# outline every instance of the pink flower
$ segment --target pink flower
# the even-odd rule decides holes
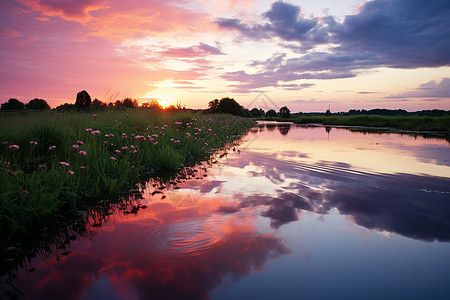
[[[75,144],[71,146],[75,149],[78,149],[79,147],[79,145]]]
[[[90,167],[87,166],[80,166],[80,169],[86,169]]]
[[[69,170],[68,173],[69,175],[73,175],[75,173],[71,170]]]
[[[114,157],[110,157],[111,160],[118,160]]]
[[[39,144],[35,141],[30,141],[30,144],[35,145]]]
[[[79,154],[85,156],[86,156],[87,152],[86,154],[86,151],[81,151],[83,150],[79,151]]]
[[[44,164],[42,164],[37,167],[45,169],[48,167]]]
[[[53,150],[57,147],[54,145],[52,146],[51,147],[50,145],[49,150]]]
[[[93,131],[92,128],[88,128],[87,127],[86,132],[92,132]]]
[[[204,144],[207,146],[208,146],[208,143],[205,142]]]
[[[14,150],[18,150],[21,148],[17,145],[12,145],[8,147],[11,149]]]
[[[134,165],[130,167],[133,169],[136,167]]]
[[[85,144],[81,141],[77,141],[77,144],[81,145]]]
[[[65,166],[69,166],[70,164],[66,162],[59,162],[60,165]]]
[[[23,194],[26,195],[30,194],[29,193],[27,190],[23,190]]]
[[[97,117],[97,114],[93,114],[92,117]]]
[[[118,150],[115,150],[115,153],[120,153],[122,151]]]

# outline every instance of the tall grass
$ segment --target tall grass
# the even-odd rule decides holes
[[[208,158],[212,152],[223,147],[245,132],[252,126],[252,122],[227,115],[216,115],[212,116],[183,112],[175,114],[166,114],[159,112],[135,109],[128,111],[105,111],[97,115],[77,112],[64,113],[48,112],[0,115],[0,228],[2,236],[28,231],[30,227],[56,217],[62,217],[85,210],[87,206],[104,199],[112,200],[131,189],[138,183],[168,171],[176,172],[180,168]]]

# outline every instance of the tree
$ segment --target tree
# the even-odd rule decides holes
[[[266,112],[266,117],[276,117],[277,115],[275,110],[271,109]]]
[[[131,109],[137,107],[138,105],[136,100],[132,100],[131,98],[125,98],[122,102],[122,108],[125,109]]]
[[[47,102],[43,99],[40,99],[36,98],[31,100],[26,104],[26,109],[31,110],[46,110],[51,109]]]
[[[78,93],[77,94],[75,105],[76,108],[81,109],[86,109],[90,107],[91,103],[91,98],[89,94],[84,90]]]
[[[254,117],[259,117],[261,116],[260,112],[261,111],[256,108],[253,108],[250,112],[251,116]]]
[[[213,100],[208,103],[208,110],[210,110],[210,112],[214,112],[212,113],[218,112],[219,102],[218,98]]]
[[[25,104],[18,100],[14,98],[10,98],[8,101],[2,104],[0,109],[3,110],[24,110],[25,108]]]
[[[284,106],[280,108],[279,112],[281,117],[284,118],[289,118],[290,116],[290,110],[286,107],[288,106]]]
[[[219,101],[218,110],[219,112],[224,113],[228,113],[234,115],[241,116],[245,113],[242,112],[244,111],[242,106],[237,103],[233,98],[230,98],[226,97],[228,98],[223,98]]]
[[[102,100],[94,99],[91,104],[91,109],[94,110],[103,110],[107,108],[107,104],[101,101]]]

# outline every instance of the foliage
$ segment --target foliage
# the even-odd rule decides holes
[[[18,100],[14,98],[10,98],[8,101],[2,104],[1,105],[1,110],[7,111],[16,110],[24,110],[25,108],[25,104]]]
[[[47,102],[43,99],[40,99],[36,98],[31,100],[26,104],[26,109],[31,110],[49,110],[50,108],[50,107]]]
[[[280,117],[285,118],[289,118],[290,116],[290,110],[286,107],[288,106],[285,106],[281,107],[279,111]]]
[[[77,93],[76,99],[75,106],[77,109],[87,109],[90,107],[91,103],[91,98],[89,94],[84,90],[82,91]]]

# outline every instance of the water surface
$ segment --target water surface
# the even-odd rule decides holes
[[[18,271],[17,278],[11,280],[17,294],[34,299],[353,299],[450,299],[450,144],[444,140],[406,135],[353,132],[343,128],[305,127],[289,124],[263,123],[253,129],[244,139],[242,144],[217,157],[217,163],[187,171],[192,179],[182,182],[165,183],[165,188],[151,181],[143,190],[145,198],[133,210],[115,210],[107,219],[88,227],[88,234],[77,238],[67,249],[56,250],[57,255],[44,259],[37,257]]]

